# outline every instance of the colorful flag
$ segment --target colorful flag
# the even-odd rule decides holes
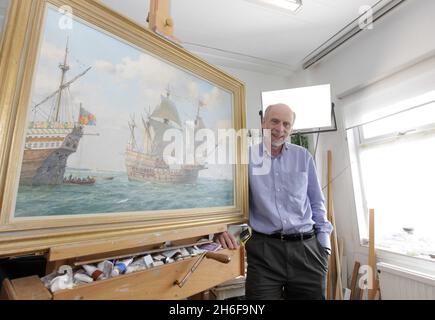
[[[79,123],[82,125],[92,126],[96,125],[96,119],[95,115],[94,115],[83,108],[81,106],[80,108]]]

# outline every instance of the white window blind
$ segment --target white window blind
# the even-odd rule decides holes
[[[406,110],[416,108],[435,101],[435,57],[431,57],[419,63],[409,67],[365,88],[341,98],[341,105],[343,105],[343,116],[346,129],[370,122]]]

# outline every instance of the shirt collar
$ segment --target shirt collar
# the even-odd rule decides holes
[[[275,157],[278,157],[282,155],[283,153],[287,151],[289,147],[289,143],[288,142],[284,142],[283,147],[280,153]],[[262,151],[264,151],[264,152],[268,157],[273,158],[270,152],[263,142],[261,146],[262,147]]]

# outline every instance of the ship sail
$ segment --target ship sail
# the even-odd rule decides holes
[[[161,95],[161,102],[146,119],[142,117],[142,121],[144,129],[144,138],[143,151],[136,148],[131,142],[127,144],[126,157],[126,167],[129,180],[140,181],[174,182],[179,183],[192,183],[197,180],[199,171],[205,169],[205,166],[199,164],[175,166],[169,166],[165,161],[164,153],[165,149],[172,141],[164,141],[164,135],[167,130],[179,130],[182,134],[183,126],[178,112],[174,102],[170,100],[170,94],[168,89],[166,96]],[[199,115],[199,108],[195,120],[195,131],[205,127],[204,121]],[[136,141],[134,134],[134,126],[130,122],[131,136],[130,141]]]
[[[163,152],[167,145],[171,143],[171,141],[164,141],[163,137],[164,137],[165,132],[170,129],[174,129],[174,127],[173,127],[167,123],[158,121],[153,119],[154,118],[150,118],[149,121],[149,125],[152,127],[154,135],[153,137],[152,154],[159,156],[163,156]]]
[[[177,125],[181,128],[182,126],[180,118],[177,110],[173,102],[169,100],[169,92],[167,96],[168,97],[161,96],[161,102],[159,106],[155,109],[151,115],[150,119],[161,119],[166,122],[167,122],[171,121]]]

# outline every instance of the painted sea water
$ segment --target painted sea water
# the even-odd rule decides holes
[[[229,180],[219,180],[199,177],[195,184],[173,184],[129,181],[126,172],[108,172],[66,169],[65,177],[73,176],[82,178],[95,177],[95,184],[87,185],[66,184],[55,186],[20,186],[15,209],[15,217],[26,217],[105,213],[142,211],[202,208],[229,206],[234,206],[234,191],[233,182]]]

